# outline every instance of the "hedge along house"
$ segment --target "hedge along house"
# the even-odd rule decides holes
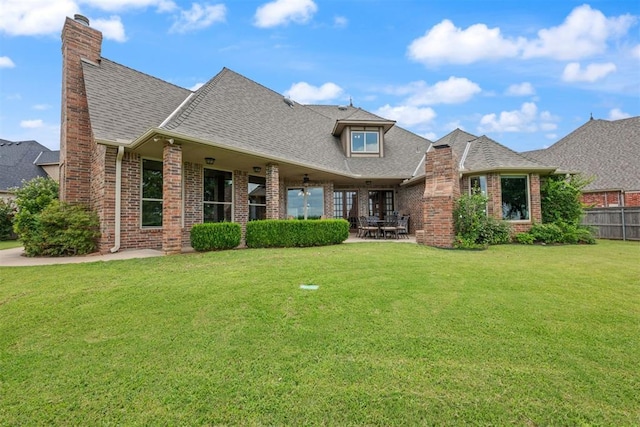
[[[382,218],[396,211],[411,215],[410,232],[418,232],[430,246],[452,246],[452,204],[462,188],[477,178],[489,193],[500,194],[500,181],[492,174],[474,174],[476,150],[465,150],[453,135],[476,138],[461,131],[450,135],[448,149],[446,137],[437,144],[396,126],[394,122],[352,106],[301,105],[226,68],[196,91],[182,88],[101,57],[102,34],[90,26],[87,18],[80,15],[66,19],[62,33],[63,71],[60,173],[61,200],[88,205],[99,215],[102,236],[99,244],[101,252],[130,248],[161,248],[168,253],[176,253],[189,244],[189,233],[193,224],[212,221],[233,221],[242,225],[243,235],[248,221],[261,219],[310,218],[346,218],[354,224],[357,216],[376,215]],[[494,147],[492,152],[507,150],[517,166],[508,169],[525,175],[530,207],[539,204],[539,173],[553,171],[529,160],[527,173],[521,157],[487,138],[473,147]],[[499,213],[500,198],[492,198],[491,214]],[[533,209],[523,226],[539,217],[539,209]],[[508,170],[497,165],[493,172]]]

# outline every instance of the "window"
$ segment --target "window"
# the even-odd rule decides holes
[[[304,187],[302,188],[289,188],[287,194],[287,216],[299,219],[320,219],[324,214],[324,194],[323,187]]]
[[[376,216],[381,219],[394,214],[394,192],[389,190],[384,191],[369,191],[368,196],[368,202],[369,206],[368,210],[370,216]]]
[[[340,190],[336,190],[334,193],[334,207],[333,218],[342,218],[347,219],[350,223],[351,228],[357,228],[358,204],[358,194],[356,191]]]
[[[233,193],[232,178],[231,172],[222,171],[210,169],[204,169],[204,182],[203,189],[204,193],[203,197],[204,203],[203,209],[204,215],[203,222],[215,222],[232,221],[232,197]]]
[[[529,207],[528,178],[525,174],[521,176],[501,176],[502,214],[502,218],[506,220],[530,220]]]
[[[487,181],[486,176],[476,176],[470,178],[470,195],[476,194],[480,194],[487,197]]]
[[[142,175],[141,192],[142,196],[141,217],[141,223],[143,227],[162,227],[163,195],[163,163],[159,161],[144,159],[142,161]]]
[[[362,131],[351,131],[351,151],[354,153],[379,153],[379,136],[378,132]]]
[[[263,177],[249,176],[248,190],[249,214],[249,221],[266,219],[266,179]]]

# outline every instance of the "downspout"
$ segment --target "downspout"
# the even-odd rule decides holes
[[[115,241],[114,246],[110,250],[111,254],[119,251],[121,243],[121,197],[122,175],[122,160],[124,153],[124,146],[119,146],[116,159],[116,170],[115,193],[115,228],[114,232],[115,236]]]

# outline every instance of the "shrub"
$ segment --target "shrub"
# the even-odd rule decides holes
[[[584,213],[580,198],[582,190],[590,181],[583,178],[579,175],[574,175],[569,178],[559,175],[553,175],[546,178],[541,186],[541,199],[542,223],[564,223],[578,225],[582,218]]]
[[[540,242],[550,244],[555,243],[559,243],[563,241],[563,233],[561,229],[558,225],[551,223],[553,224],[534,224],[529,232],[533,237],[536,242]]]
[[[13,220],[13,227],[14,231],[25,246],[25,251],[27,255],[34,256],[41,254],[38,248],[43,242],[43,238],[40,228],[39,214],[53,201],[58,199],[58,184],[49,178],[38,177],[29,181],[23,182],[23,186],[15,191],[16,198],[15,201],[17,207],[17,211]]]
[[[190,235],[191,239],[191,246],[197,251],[223,250],[236,248],[241,243],[241,227],[239,223],[224,222],[219,223],[210,223],[196,224],[192,227]]]
[[[529,233],[519,233],[515,236],[515,240],[517,243],[530,245],[534,243],[535,240],[533,236]]]
[[[78,205],[71,205],[54,200],[38,214],[23,215],[21,226],[25,228],[20,236],[27,256],[62,256],[87,254],[95,251],[97,247],[97,240],[100,235],[98,228],[99,222],[96,214]]]
[[[256,248],[263,247],[299,247],[322,246],[341,243],[349,237],[349,222],[343,219],[307,220],[295,220],[270,220],[252,221],[247,224],[246,242],[248,247]]]
[[[475,194],[471,195],[465,195],[459,198],[454,209],[454,224],[456,235],[454,247],[466,249],[481,248],[490,245],[508,243],[510,240],[510,225],[506,222],[487,216],[486,211],[487,198],[480,194]]]
[[[15,239],[15,236],[13,232],[13,219],[15,215],[16,211],[15,204],[11,200],[7,201],[0,198],[0,241],[7,240]]]
[[[562,243],[573,244],[594,244],[596,243],[593,230],[586,226],[577,225],[573,224],[559,223],[557,224],[562,231]]]

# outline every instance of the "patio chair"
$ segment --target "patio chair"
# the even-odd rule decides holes
[[[360,216],[358,220],[359,224],[359,237],[376,237],[378,230],[377,224],[373,223],[373,224],[369,222],[368,218],[364,216]]]
[[[397,228],[398,220],[396,216],[389,215],[380,228],[380,230],[384,238],[386,239],[388,235],[393,235],[398,240],[398,232]]]
[[[399,237],[407,238],[408,240],[408,225],[409,217],[407,216],[403,216],[397,221],[396,231]]]

